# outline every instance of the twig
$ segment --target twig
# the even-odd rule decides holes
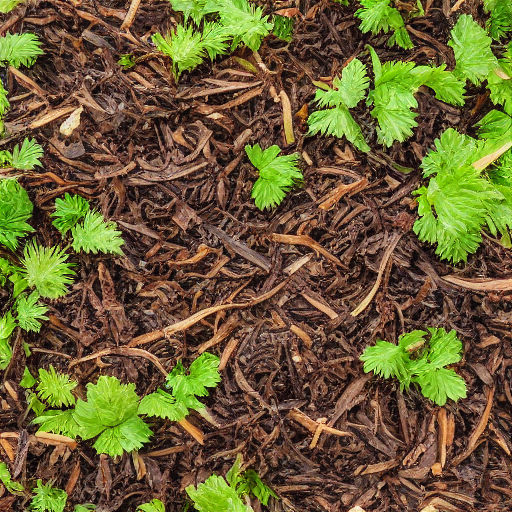
[[[285,140],[288,145],[294,143],[295,139],[293,127],[293,120],[291,106],[289,98],[285,91],[281,90],[279,94],[281,101],[283,113],[283,127],[285,135]]]
[[[121,30],[127,30],[133,23],[136,16],[136,14],[141,2],[141,0],[132,0],[129,8],[125,18],[121,26]]]
[[[370,304],[379,288],[385,269],[390,258],[396,246],[402,235],[401,233],[396,233],[392,238],[380,264],[377,279],[374,285],[364,300],[360,303],[358,307],[354,309],[351,313],[352,316],[357,316],[366,309],[366,307]]]

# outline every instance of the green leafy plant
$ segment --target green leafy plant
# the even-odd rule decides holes
[[[383,31],[384,33],[393,32],[388,41],[388,46],[397,45],[405,49],[410,49],[414,46],[406,29],[404,21],[398,9],[390,5],[391,0],[359,0],[363,7],[356,11],[355,16],[361,20],[360,28],[363,33],[371,32],[374,35]]]
[[[135,384],[122,384],[116,377],[100,376],[96,384],[87,383],[87,401],[78,400],[73,413],[73,418],[79,426],[78,435],[84,440],[97,438],[93,446],[98,453],[104,453],[113,457],[138,449],[148,442],[152,432],[138,414],[139,397],[135,391]]]
[[[390,61],[382,64],[373,48],[369,47],[372,60],[374,75],[374,89],[369,92],[367,104],[373,107],[371,114],[378,122],[377,134],[379,142],[390,147],[395,140],[402,142],[413,134],[412,129],[418,125],[415,119],[417,115],[412,109],[417,108],[418,104],[415,95],[420,86],[424,85],[434,90],[437,98],[450,104],[459,105],[464,105],[464,82],[459,79],[443,65],[439,67],[419,66],[412,62]]]
[[[271,496],[278,499],[278,497],[271,488],[264,484],[258,474],[253,470],[241,471],[242,457],[238,456],[234,464],[226,475],[226,479],[216,474],[211,475],[206,481],[198,485],[197,488],[192,485],[188,486],[185,490],[192,501],[195,509],[199,512],[253,512],[252,506],[245,504],[242,498],[251,494],[261,501],[262,504],[266,506]]]
[[[17,5],[23,1],[24,0],[0,0],[0,13],[8,13],[14,9]]]
[[[489,74],[498,66],[497,60],[492,51],[491,47],[492,39],[486,35],[485,30],[473,19],[471,15],[463,14],[458,19],[456,24],[451,32],[451,38],[448,44],[453,49],[456,61],[456,66],[454,70],[455,76],[461,79],[468,80],[477,86],[490,75]]]
[[[75,505],[73,512],[88,512],[96,510],[96,505],[89,503],[87,504],[81,504]]]
[[[40,295],[47,298],[54,299],[61,297],[67,294],[67,286],[72,283],[72,276],[74,273],[71,268],[73,265],[67,262],[68,256],[63,249],[56,247],[46,247],[39,245],[37,242],[33,241],[25,245],[23,256],[21,263],[20,274],[25,280],[28,287],[35,288]]]
[[[366,374],[372,371],[377,375],[386,378],[395,378],[399,381],[401,390],[408,389],[411,384],[417,384],[425,397],[430,399],[438,405],[443,406],[449,398],[455,401],[466,397],[466,386],[463,378],[458,375],[454,370],[446,367],[461,360],[462,345],[454,330],[447,332],[442,328],[428,328],[427,331],[416,330],[400,336],[398,345],[379,339],[374,346],[367,347],[361,356]]]
[[[25,138],[21,146],[16,145],[11,153],[9,150],[4,150],[0,151],[0,168],[11,167],[18,170],[32,170],[34,167],[42,165],[39,159],[43,156],[43,148],[33,139]]]
[[[7,312],[0,320],[0,370],[6,369],[10,362],[12,357],[12,349],[9,343],[12,333],[16,326],[15,320],[10,312]]]
[[[254,51],[258,50],[264,37],[268,36],[274,25],[268,21],[268,16],[263,16],[263,9],[246,0],[170,0],[173,9],[183,13],[185,23],[177,25],[174,32],[166,36],[157,33],[152,36],[153,42],[159,51],[171,58],[173,75],[177,81],[184,71],[191,71],[201,64],[207,56],[213,61],[218,56],[232,51],[242,43]],[[188,24],[190,18],[195,24]],[[198,28],[202,22],[202,29]]]
[[[296,184],[302,181],[303,177],[302,173],[297,164],[300,157],[298,153],[287,155],[278,156],[281,150],[276,144],[263,151],[259,143],[252,146],[246,144],[245,148],[246,154],[251,162],[258,170],[259,177],[253,186],[251,196],[255,201],[256,206],[261,210],[267,208],[271,208],[280,204],[289,190]]]
[[[500,40],[512,31],[512,3],[508,0],[483,0],[485,12],[490,13],[490,16],[487,22],[486,26],[489,33],[493,39]]]
[[[9,493],[14,494],[22,494],[25,488],[20,483],[13,481],[9,470],[5,462],[0,462],[0,481]]]
[[[96,254],[99,252],[123,255],[121,248],[124,242],[115,222],[106,220],[101,213],[90,209],[89,202],[80,196],[66,194],[63,199],[57,199],[55,203],[56,209],[52,215],[55,219],[52,224],[64,235],[69,231],[71,232],[73,249],[77,252],[83,251],[83,252]]]
[[[34,495],[29,506],[30,510],[37,512],[63,512],[67,501],[67,494],[63,489],[54,488],[51,483],[43,484],[40,478],[37,482],[36,486],[33,490]]]
[[[48,310],[47,306],[43,305],[38,302],[40,297],[39,293],[34,290],[31,294],[23,294],[18,297],[15,304],[15,308],[17,315],[16,320],[20,328],[26,331],[40,332],[41,322],[49,319],[45,314]]]
[[[341,78],[336,77],[333,81],[333,88],[323,89],[318,87],[315,97],[315,102],[324,109],[312,113],[308,118],[309,134],[313,135],[319,132],[324,135],[333,135],[339,138],[344,136],[360,150],[366,152],[371,149],[366,142],[359,126],[350,113],[349,109],[356,107],[364,97],[369,86],[369,79],[366,73],[366,68],[359,59],[354,59],[343,69]]]
[[[33,209],[33,205],[29,198],[27,193],[19,184],[15,179],[0,179],[0,243],[12,251],[16,250],[18,246],[18,238],[24,237],[29,233],[35,231],[26,221],[31,217]]]
[[[491,145],[459,133],[452,129],[447,129],[435,142],[435,150],[430,151],[424,158],[421,165],[424,177],[429,179],[428,185],[420,187],[415,193],[417,197],[419,218],[414,225],[414,230],[421,241],[437,244],[436,254],[455,263],[467,260],[467,255],[476,251],[481,242],[481,231],[485,225],[494,236],[499,232],[509,240],[508,230],[512,225],[512,200],[510,186],[496,184],[479,166],[473,165],[492,151],[496,144],[493,140]],[[485,136],[491,137],[489,125],[480,124]],[[485,134],[484,125],[487,130]],[[500,140],[498,146],[502,145]]]
[[[208,388],[216,387],[222,378],[218,370],[219,358],[212,354],[205,352],[191,363],[188,373],[180,360],[168,375],[165,384],[170,393],[160,388],[156,392],[146,395],[141,401],[137,413],[149,416],[154,416],[173,421],[180,421],[188,415],[189,409],[200,410],[205,407],[196,397],[208,396]]]
[[[512,43],[510,43],[502,58],[498,60],[498,65],[494,70],[490,72],[487,78],[487,86],[490,92],[490,100],[496,105],[502,105],[505,112],[510,116],[512,116]]]
[[[39,55],[44,54],[40,47],[40,43],[36,35],[30,33],[20,34],[12,34],[8,33],[4,36],[0,37],[0,66],[11,66],[18,68],[22,65],[28,67],[32,66]],[[0,80],[0,132],[3,132],[3,117],[10,105],[7,97],[7,93]],[[18,3],[13,0],[0,0],[0,12],[8,12]]]
[[[119,66],[121,66],[124,70],[130,69],[136,65],[136,61],[132,54],[122,54],[118,60],[117,62]]]
[[[54,367],[50,365],[49,370],[39,368],[39,383],[37,387],[37,392],[40,399],[46,401],[50,406],[55,407],[71,406],[75,404],[75,398],[72,393],[71,393],[78,383],[76,381],[72,381],[69,376],[65,374],[57,373]]]
[[[273,15],[273,27],[272,31],[273,35],[282,40],[288,42],[292,41],[293,36],[294,24],[294,20],[292,17],[277,15]]]
[[[165,512],[165,507],[162,501],[158,499],[153,499],[149,502],[145,503],[138,506],[136,512]]]
[[[231,487],[235,489],[240,497],[247,496],[251,494],[255,496],[266,507],[271,496],[276,499],[280,497],[268,486],[263,482],[257,472],[253,469],[241,470],[242,462],[242,457],[239,453],[234,463],[226,475],[226,479]]]
[[[213,60],[217,56],[226,52],[228,47],[227,41],[229,36],[221,25],[211,24],[205,24],[203,31],[198,33],[192,25],[178,25],[173,35],[162,36],[160,33],[153,34],[152,39],[158,50],[171,58],[173,75],[177,81],[184,71],[189,71],[194,69],[201,64],[207,55]]]

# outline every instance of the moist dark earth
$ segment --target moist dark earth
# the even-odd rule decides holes
[[[50,318],[39,334],[19,334],[14,341],[14,358],[2,377],[0,417],[1,459],[8,461],[13,474],[30,489],[39,477],[69,491],[68,507],[89,501],[105,511],[133,511],[141,503],[159,497],[170,512],[183,511],[186,485],[200,483],[213,472],[224,475],[238,453],[281,497],[268,505],[271,511],[344,512],[359,504],[366,512],[418,511],[430,504],[440,511],[512,511],[512,408],[511,292],[495,290],[492,280],[486,290],[451,284],[442,277],[507,279],[512,273],[512,254],[489,235],[466,264],[455,267],[440,262],[430,246],[419,243],[411,228],[417,214],[412,192],[421,182],[419,164],[437,136],[448,126],[473,135],[472,126],[492,107],[483,88],[470,87],[465,108],[454,108],[419,90],[418,126],[412,139],[384,151],[377,141],[369,111],[362,102],[353,112],[373,150],[361,154],[343,139],[307,137],[306,113],[313,111],[314,81],[335,76],[354,56],[369,64],[369,42],[383,59],[455,65],[448,34],[460,13],[470,13],[483,24],[485,17],[477,1],[467,0],[451,13],[452,1],[427,0],[423,17],[414,17],[407,23],[415,48],[407,51],[386,46],[387,37],[363,35],[353,14],[355,10],[330,1],[262,2],[268,14],[284,8],[296,9],[294,38],[290,44],[268,36],[256,56],[246,48],[183,75],[176,86],[167,59],[156,52],[149,36],[169,31],[179,18],[165,1],[142,2],[130,29],[120,30],[130,2],[72,0],[29,3],[0,18],[0,33],[30,31],[39,35],[45,52],[31,69],[21,69],[39,88],[9,73],[4,75],[12,106],[6,119],[8,136],[0,141],[0,149],[8,149],[30,135],[46,149],[42,168],[19,177],[36,206],[32,222],[43,245],[62,243],[50,219],[54,199],[69,191],[86,197],[123,231],[125,257],[72,254],[78,276],[67,297],[50,303]],[[180,358],[188,363],[206,348],[221,357],[222,381],[205,401],[211,422],[194,413],[187,419],[204,433],[204,446],[174,422],[152,420],[153,440],[137,453],[116,460],[96,454],[89,440],[72,449],[38,442],[20,380],[26,364],[33,373],[52,364],[79,382],[76,395],[85,396],[85,384],[107,374],[135,384],[140,396],[153,391],[164,381],[154,357],[169,371]],[[394,342],[401,333],[430,326],[456,329],[464,346],[464,359],[455,368],[467,381],[468,398],[439,408],[414,389],[402,395],[396,383],[364,374],[359,357],[365,347],[380,338]],[[276,209],[259,212],[249,194],[257,175],[243,152],[246,144],[278,145],[288,154],[298,150],[305,179]],[[284,137],[282,91],[290,98],[296,142],[287,146]],[[68,138],[59,134],[60,123],[82,104],[81,125]],[[164,334],[162,330],[205,309],[231,303],[244,305],[222,309]],[[25,511],[30,500],[5,494],[0,499],[0,510]],[[380,279],[378,290],[368,307],[357,316],[350,315]],[[328,208],[320,207],[340,186],[358,183]],[[136,67],[125,71],[116,63],[122,53],[139,57]],[[321,422],[350,435],[314,434]],[[29,358],[23,351],[24,340],[33,348]],[[255,512],[265,509],[253,500]]]

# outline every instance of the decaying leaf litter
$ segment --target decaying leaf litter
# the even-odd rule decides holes
[[[5,120],[10,135],[0,141],[3,150],[27,136],[35,137],[45,148],[42,169],[23,173],[21,180],[37,208],[32,224],[45,245],[59,243],[48,214],[55,199],[67,192],[84,195],[123,231],[125,258],[74,254],[78,276],[70,294],[50,305],[49,320],[39,334],[20,335],[15,340],[13,361],[3,375],[0,441],[2,459],[10,462],[16,479],[51,481],[69,493],[69,504],[94,503],[106,510],[131,510],[155,497],[163,500],[168,510],[183,510],[185,486],[204,481],[213,472],[224,475],[239,453],[282,498],[271,502],[269,510],[344,511],[358,505],[365,510],[419,510],[431,504],[438,510],[510,510],[510,415],[510,252],[487,235],[477,254],[456,268],[440,262],[431,248],[419,242],[411,229],[416,211],[411,193],[420,183],[419,162],[443,129],[453,126],[464,134],[491,107],[482,88],[470,87],[465,108],[450,106],[419,90],[418,127],[410,140],[383,151],[373,137],[369,154],[360,153],[342,139],[307,137],[305,120],[316,89],[313,81],[334,76],[354,57],[370,62],[364,45],[371,42],[381,59],[454,64],[448,33],[461,11],[483,20],[478,2],[434,2],[427,4],[425,16],[411,19],[408,26],[415,47],[409,51],[386,47],[386,37],[369,37],[360,33],[353,8],[326,1],[267,4],[267,12],[288,8],[296,20],[291,43],[267,37],[257,55],[246,48],[182,76],[176,87],[166,59],[151,45],[150,34],[169,31],[174,22],[168,2],[132,2],[133,19],[125,2],[45,2],[21,6],[1,20],[0,33],[32,31],[43,41],[44,53],[32,69],[4,75],[12,106]],[[177,423],[154,422],[152,441],[145,448],[116,462],[89,447],[35,432],[28,418],[25,391],[18,386],[26,363],[33,374],[52,365],[78,381],[77,395],[85,397],[85,384],[107,374],[135,384],[140,397],[154,391],[179,358],[189,362],[205,351],[219,354],[222,382],[206,401],[209,417],[189,416],[189,432]],[[468,398],[439,409],[414,389],[403,395],[394,383],[364,375],[359,355],[376,338],[396,341],[400,334],[428,326],[455,328],[464,343],[464,359],[456,368],[467,382]],[[264,149],[274,144],[302,155],[303,188],[295,188],[278,208],[260,213],[250,196],[257,174],[245,156],[244,145],[258,143]],[[0,499],[1,510],[24,510],[24,500],[5,493]],[[372,121],[362,104],[355,109],[364,131],[372,136]],[[72,112],[81,122],[68,136],[59,128]],[[125,71],[116,62],[123,54],[134,54],[138,65]],[[22,342],[29,342],[33,354],[26,358]],[[296,142],[290,144],[290,122]]]

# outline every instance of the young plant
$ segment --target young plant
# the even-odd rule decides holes
[[[503,106],[503,110],[510,116],[512,116],[512,41],[508,46],[508,47],[502,58],[498,60],[498,66],[487,76],[487,86],[490,92],[490,99],[494,104]]]
[[[113,457],[138,449],[148,442],[152,432],[138,414],[139,398],[136,392],[134,384],[122,384],[116,377],[100,376],[96,384],[87,383],[87,401],[78,400],[73,413],[73,419],[78,425],[78,435],[85,440],[97,438],[93,446],[98,453],[104,453]]]
[[[123,255],[121,248],[124,242],[115,222],[105,220],[101,213],[90,209],[89,202],[80,196],[66,193],[64,199],[56,199],[55,204],[56,210],[52,215],[55,219],[52,224],[64,235],[69,231],[71,232],[72,242],[72,247],[77,252],[83,251],[83,252],[96,254],[99,252]]]
[[[274,36],[286,42],[290,42],[293,37],[294,24],[294,20],[292,17],[277,15],[277,14],[273,16],[273,27],[272,32]]]
[[[468,80],[474,84],[478,85],[489,76],[492,71],[498,67],[497,60],[492,51],[491,47],[492,39],[486,35],[485,30],[473,19],[471,15],[463,14],[458,19],[456,24],[451,32],[451,38],[447,45],[452,47],[455,56],[456,64],[454,71],[455,76],[463,80]]]
[[[448,398],[455,401],[466,397],[466,387],[464,379],[453,370],[445,367],[461,360],[462,345],[454,330],[447,333],[443,328],[427,328],[428,332],[417,330],[400,336],[398,345],[393,344],[379,339],[374,346],[367,347],[361,356],[366,374],[372,370],[376,375],[386,378],[396,378],[399,382],[401,390],[408,389],[411,384],[417,384],[424,396],[440,406],[445,405]]]
[[[205,352],[191,363],[188,373],[180,360],[167,377],[165,387],[170,390],[170,393],[160,388],[155,392],[147,395],[141,400],[138,410],[139,414],[177,421],[184,419],[188,415],[189,409],[200,410],[205,407],[196,397],[208,396],[207,388],[212,388],[217,386],[221,379],[218,369],[219,363],[219,358],[212,354]]]
[[[207,56],[213,61],[217,56],[235,50],[241,42],[254,51],[258,50],[264,37],[268,36],[274,25],[268,21],[268,16],[263,16],[263,9],[246,0],[170,0],[173,10],[183,12],[185,24],[178,24],[173,34],[163,36],[158,33],[152,36],[153,42],[159,51],[171,58],[173,75],[177,81],[184,71],[191,71],[201,64]],[[195,25],[187,24],[191,18]],[[202,23],[202,30],[196,27]],[[205,16],[212,20],[207,22]]]
[[[21,146],[16,145],[11,153],[9,150],[0,150],[0,168],[12,168],[16,170],[31,170],[37,166],[41,166],[40,158],[43,156],[43,148],[33,139],[25,138]]]
[[[356,11],[355,16],[361,20],[360,28],[363,33],[371,32],[374,36],[380,32],[389,33],[391,30],[393,33],[388,41],[388,46],[397,45],[405,49],[410,49],[414,46],[406,29],[404,21],[398,9],[390,5],[391,0],[359,0],[363,7]]]
[[[447,129],[435,142],[436,149],[429,152],[422,161],[423,176],[429,179],[428,186],[422,186],[414,193],[417,197],[419,218],[414,225],[414,231],[421,241],[437,244],[436,254],[454,263],[467,260],[467,255],[476,252],[481,242],[481,231],[485,224],[494,236],[499,232],[508,239],[508,230],[512,225],[512,218],[509,214],[512,207],[511,195],[512,189],[508,186],[500,187],[492,181],[479,164],[482,158],[493,152],[494,147],[503,147],[502,139],[506,132],[501,134],[499,139],[486,143],[461,134],[452,129]],[[491,138],[492,130],[487,126],[487,138]]]
[[[0,37],[0,67],[11,66],[18,68],[22,65],[28,67],[32,66],[39,55],[44,54],[40,47],[40,43],[36,35],[30,33],[20,34],[12,34],[8,33],[4,36]],[[0,80],[0,133],[3,132],[3,118],[10,105],[7,97],[7,93]],[[13,0],[0,0],[0,12],[10,10],[18,3]]]
[[[199,66],[208,55],[211,60],[221,54],[226,53],[228,46],[227,41],[229,36],[220,24],[205,24],[202,32],[197,31],[192,25],[177,25],[175,32],[171,35],[163,36],[159,33],[153,34],[152,39],[158,50],[171,58],[173,75],[177,81],[183,72],[192,70]]]
[[[39,370],[39,383],[37,387],[37,392],[40,399],[43,400],[53,407],[69,407],[75,405],[75,398],[71,391],[79,384],[75,381],[72,381],[68,375],[57,373],[54,367],[50,364],[49,371],[41,368]]]
[[[508,0],[483,0],[484,6],[484,10],[488,13],[490,13],[490,17],[487,21],[486,28],[493,39],[500,40],[512,31],[512,3]]]
[[[23,1],[24,0],[0,0],[0,13],[8,13],[14,9],[17,5]]]
[[[415,119],[417,115],[412,109],[417,108],[418,104],[415,95],[420,86],[424,85],[434,90],[437,98],[450,104],[459,105],[464,105],[464,82],[458,79],[452,72],[446,71],[445,64],[439,67],[419,66],[412,62],[392,61],[382,63],[373,48],[369,47],[372,60],[374,75],[374,89],[369,92],[367,104],[373,107],[371,115],[378,120],[377,134],[379,142],[389,147],[395,140],[402,142],[413,135],[412,129],[418,125]]]
[[[261,210],[267,208],[271,208],[280,204],[289,190],[296,184],[302,181],[303,177],[302,173],[297,164],[300,157],[298,153],[287,155],[278,156],[281,150],[276,144],[263,151],[259,144],[252,146],[248,145],[245,146],[245,151],[251,162],[258,170],[259,176],[252,189],[251,196],[255,201],[256,206]]]
[[[264,484],[258,474],[253,470],[241,471],[242,458],[239,454],[233,466],[226,475],[226,479],[220,476],[213,474],[204,482],[200,484],[195,488],[192,484],[185,489],[193,503],[195,509],[199,512],[253,512],[252,506],[244,504],[243,498],[252,494],[266,507],[271,496],[278,499],[278,497],[271,488]]]
[[[137,507],[136,512],[165,512],[165,507],[161,500],[157,499],[152,499],[151,501],[140,505]]]
[[[89,503],[85,504],[81,504],[75,505],[73,512],[90,512],[96,510],[96,505]]]
[[[40,478],[37,482],[36,486],[33,490],[34,495],[29,505],[29,509],[36,512],[63,512],[67,501],[67,494],[64,490],[52,487],[51,483],[43,484]]]
[[[324,109],[312,113],[308,118],[309,134],[313,135],[319,132],[324,135],[333,135],[339,138],[344,136],[360,150],[366,152],[371,150],[364,138],[361,129],[350,113],[349,109],[356,107],[365,96],[369,85],[369,79],[366,73],[366,68],[359,59],[354,59],[343,69],[341,78],[336,77],[333,81],[333,87],[326,90],[318,88],[315,97],[315,102]]]
[[[5,488],[9,493],[19,495],[23,493],[24,489],[23,485],[22,485],[17,482],[13,481],[9,470],[5,462],[0,462],[0,482]]]

